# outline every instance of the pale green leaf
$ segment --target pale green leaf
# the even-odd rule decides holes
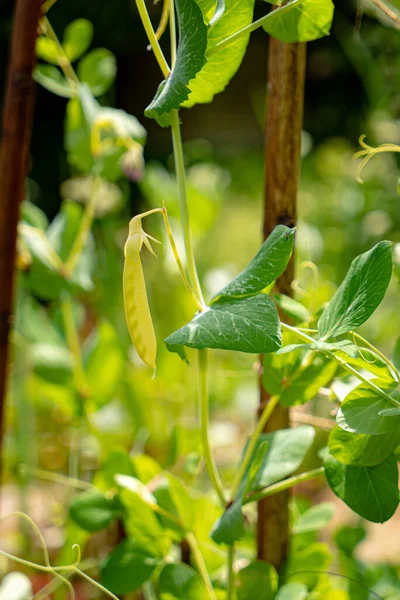
[[[283,354],[299,350],[306,350],[324,352],[335,352],[339,351],[356,359],[359,355],[358,347],[354,343],[349,340],[341,340],[340,342],[331,342],[333,343],[318,341],[302,344],[293,344],[283,347],[278,350],[277,354]]]
[[[370,250],[354,259],[344,280],[321,316],[318,326],[320,336],[326,339],[344,334],[362,325],[372,314],[382,301],[390,281],[392,272],[392,243],[388,241],[382,241]]]
[[[72,98],[76,92],[69,84],[67,80],[56,66],[40,64],[36,66],[33,75],[33,79],[49,91],[61,97]]]
[[[89,20],[82,18],[73,21],[67,26],[64,32],[63,43],[63,47],[66,54],[71,62],[77,60],[89,47],[93,38],[93,25]]]
[[[388,456],[394,452],[400,443],[400,427],[381,435],[367,435],[352,433],[344,430],[339,427],[335,427],[332,431],[329,438],[329,449],[332,455],[343,464],[351,464],[361,466],[374,466],[384,461]]]
[[[207,103],[212,101],[214,95],[224,90],[226,86],[238,70],[244,56],[249,38],[249,34],[237,37],[232,43],[226,45],[220,50],[214,51],[217,44],[248,25],[252,22],[254,6],[254,0],[225,0],[220,6],[209,0],[198,0],[205,21],[208,26],[207,31],[207,49],[205,54],[207,61],[195,77],[189,84],[190,94],[188,99],[182,106],[190,107],[198,103]]]
[[[308,596],[308,589],[304,584],[300,583],[288,583],[280,588],[278,593],[275,598],[275,600],[306,600]]]
[[[324,456],[325,471],[328,482],[334,493],[359,515],[372,522],[382,523],[390,519],[396,511],[399,502],[398,481],[398,471],[396,459],[392,454],[377,466],[367,467],[341,464],[329,451]]]
[[[237,600],[254,600],[257,598],[260,600],[273,600],[278,586],[278,574],[273,566],[261,560],[258,560],[251,563],[239,571],[237,575]]]
[[[327,502],[323,502],[315,506],[313,506],[298,517],[293,524],[292,531],[293,534],[300,534],[315,531],[320,531],[329,523],[333,516],[335,511],[335,507],[334,504]]]
[[[99,96],[105,93],[111,86],[115,80],[117,69],[115,56],[108,50],[104,48],[98,48],[87,54],[78,64],[78,76],[81,82],[87,84],[95,96]]]
[[[264,26],[265,31],[275,38],[283,42],[291,43],[311,41],[325,36],[329,34],[332,22],[334,7],[332,0],[293,0],[292,2],[273,11],[265,21]]]
[[[160,575],[159,582],[160,600],[197,600],[207,597],[207,591],[203,581],[197,572],[191,567],[182,563],[177,563],[173,564],[168,564],[164,566]]]
[[[51,39],[46,36],[39,36],[36,41],[36,53],[39,58],[48,62],[55,65],[59,65],[59,52],[58,47],[55,41]]]
[[[309,588],[313,588],[316,584],[324,572],[328,570],[333,558],[332,554],[327,545],[322,543],[313,543],[299,550],[294,548],[289,556],[286,571],[286,580],[303,584]]]

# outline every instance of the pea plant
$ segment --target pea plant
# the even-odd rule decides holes
[[[396,450],[400,442],[399,358],[389,359],[356,331],[381,304],[393,274],[392,242],[383,241],[353,260],[347,275],[327,305],[309,311],[302,303],[274,291],[274,284],[286,269],[294,248],[295,229],[278,224],[243,271],[211,298],[205,298],[197,269],[187,197],[187,179],[180,127],[180,109],[211,101],[228,83],[242,63],[251,31],[261,28],[282,42],[309,42],[329,33],[333,12],[332,0],[291,0],[253,22],[254,0],[164,0],[160,27],[154,31],[144,0],[137,0],[137,8],[151,48],[164,78],[144,114],[171,131],[184,254],[174,236],[161,186],[150,210],[132,217],[124,250],[123,281],[111,274],[108,285],[123,286],[126,322],[135,350],[152,375],[157,379],[157,338],[147,295],[142,256],[143,246],[152,253],[158,240],[143,230],[160,218],[194,316],[165,339],[166,348],[181,360],[197,364],[199,423],[202,457],[213,492],[199,489],[144,454],[131,454],[105,445],[102,465],[90,482],[79,479],[79,455],[72,454],[68,486],[81,490],[71,498],[66,545],[78,544],[77,556],[62,555],[68,564],[52,566],[44,540],[33,523],[44,550],[45,566],[0,552],[5,556],[54,576],[47,593],[63,584],[74,598],[70,577],[79,573],[112,599],[141,590],[146,599],[288,599],[351,598],[327,574],[333,557],[329,547],[317,541],[317,534],[332,516],[331,506],[324,503],[304,511],[293,509],[291,547],[284,569],[278,574],[272,565],[253,559],[254,507],[258,501],[309,480],[325,477],[333,492],[363,519],[381,524],[394,516],[399,500]],[[76,426],[97,435],[91,415],[94,407],[106,406],[114,392],[106,374],[116,369],[112,357],[116,334],[103,322],[82,345],[78,331],[89,297],[96,304],[95,250],[107,236],[106,216],[118,213],[121,197],[127,196],[126,178],[139,181],[144,169],[143,150],[147,132],[135,117],[98,102],[115,79],[115,57],[105,49],[87,51],[93,38],[91,24],[82,18],[70,24],[60,41],[44,15],[37,44],[39,63],[33,77],[49,91],[66,98],[65,146],[73,177],[63,184],[64,203],[50,226],[44,214],[28,200],[24,203],[19,231],[18,252],[19,281],[14,339],[15,356],[41,380],[41,393],[56,398],[61,406],[71,396]],[[243,449],[241,461],[230,480],[223,482],[212,450],[209,433],[209,355],[216,350],[262,355],[262,382],[271,397]],[[323,388],[330,389],[337,421],[320,456],[320,467],[298,472],[315,439],[314,427],[306,425],[264,434],[263,430],[278,404],[287,407],[306,404]],[[79,548],[92,534],[117,524],[121,533],[118,544],[102,557],[99,582],[85,573]],[[169,26],[169,63],[159,40]],[[189,469],[195,480],[203,464],[196,459]],[[11,389],[16,398],[22,398],[16,376]],[[338,397],[336,381],[340,380],[345,393]],[[31,316],[41,319],[35,330]],[[113,258],[123,258],[114,248]]]

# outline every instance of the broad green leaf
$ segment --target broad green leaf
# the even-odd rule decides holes
[[[266,487],[282,480],[296,471],[301,465],[315,438],[315,431],[313,427],[307,425],[303,425],[292,429],[285,429],[272,433],[262,434],[259,440],[259,444],[266,442],[268,443],[268,448],[257,474],[253,481],[251,488],[254,490]]]
[[[136,590],[146,581],[151,577],[156,568],[160,565],[162,557],[156,553],[152,552],[150,547],[143,548],[133,539],[128,538],[115,547],[113,551],[107,557],[102,565],[101,574],[101,581],[102,585],[115,594],[127,594]]]
[[[309,588],[314,587],[324,572],[328,570],[333,558],[332,554],[326,544],[320,543],[312,543],[304,548],[292,551],[289,557],[286,569],[286,581],[302,583]]]
[[[353,510],[362,517],[373,522],[382,523],[390,519],[396,511],[399,502],[398,479],[398,471],[396,459],[392,454],[377,466],[366,467],[342,464],[328,451],[324,458],[326,477],[333,492]]]
[[[63,39],[63,48],[69,59],[72,62],[78,59],[89,47],[93,38],[93,25],[89,20],[82,18],[73,21],[66,27]]]
[[[302,323],[306,322],[309,317],[309,313],[308,309],[304,305],[290,297],[286,295],[282,294],[275,293],[271,295],[275,303],[281,311],[296,323]]]
[[[335,505],[328,502],[323,502],[315,506],[314,506],[307,510],[297,518],[293,524],[292,531],[293,534],[300,534],[315,531],[320,531],[329,523],[333,516],[335,511]]]
[[[125,364],[123,354],[117,334],[113,327],[108,322],[102,322],[92,335],[88,343],[89,347],[85,357],[85,368],[86,378],[91,394],[91,399],[96,407],[102,406],[113,399],[121,380]]]
[[[329,35],[333,17],[334,7],[332,0],[293,0],[292,2],[273,11],[265,21],[263,26],[265,31],[278,40],[289,43],[311,41]]]
[[[394,452],[400,443],[400,427],[390,432],[380,435],[367,435],[352,433],[344,430],[339,427],[335,427],[332,431],[329,438],[329,449],[332,455],[343,464],[363,466],[374,466],[384,461],[388,456]]]
[[[167,531],[163,527],[154,512],[149,498],[144,499],[141,495],[143,489],[136,488],[130,485],[127,480],[134,479],[127,476],[119,476],[118,480],[120,484],[124,482],[124,489],[120,490],[119,497],[125,509],[125,517],[124,521],[127,534],[149,553],[157,553],[163,555],[168,551],[170,544],[170,538]],[[125,484],[129,484],[129,489],[127,488]],[[125,483],[121,478],[125,477]]]
[[[19,225],[19,234],[29,253],[33,260],[25,277],[28,286],[34,295],[44,300],[50,301],[58,298],[61,292],[70,288],[69,283],[62,274],[62,270],[63,264],[60,258],[54,250],[44,231],[24,223]]]
[[[204,20],[208,26],[207,31],[207,48],[205,56],[207,61],[195,78],[189,84],[190,94],[188,99],[182,106],[190,107],[198,103],[207,103],[212,101],[214,95],[223,91],[240,66],[247,47],[250,34],[240,36],[225,46],[220,50],[214,51],[216,45],[220,42],[251,23],[253,18],[254,0],[225,0],[222,10],[218,11],[218,3],[207,0],[197,0],[203,14]]]
[[[284,406],[289,406],[303,404],[314,398],[318,393],[320,389],[330,383],[337,369],[337,365],[334,360],[322,355],[316,355],[313,359],[311,363],[301,367],[302,357],[302,352],[290,352],[285,354],[265,355],[264,358],[263,383],[266,390],[271,394],[280,396],[280,403]]]
[[[28,576],[20,572],[9,572],[2,577],[0,588],[0,600],[30,600],[33,595],[33,590],[31,581]]]
[[[160,84],[155,97],[145,111],[146,116],[158,120],[162,119],[162,124],[167,124],[169,115],[172,110],[179,108],[189,95],[189,83],[203,67],[206,61],[205,54],[207,46],[207,28],[204,22],[202,12],[195,0],[176,0],[175,4],[176,8],[179,27],[179,40],[176,63],[172,72],[168,78]]]
[[[37,57],[50,63],[54,65],[59,65],[59,53],[57,45],[55,41],[43,35],[38,37],[36,41],[36,51]]]
[[[318,325],[320,336],[326,339],[344,334],[362,325],[372,314],[382,301],[391,278],[393,261],[392,256],[392,243],[388,241],[382,241],[370,250],[354,259],[344,280],[321,316]]]
[[[98,531],[107,527],[120,516],[122,515],[122,508],[117,499],[106,497],[103,493],[95,491],[81,492],[73,498],[70,505],[69,512],[72,519],[83,529],[90,532]]]
[[[277,311],[272,301],[267,295],[261,294],[239,300],[220,302],[208,308],[203,312],[195,316],[191,322],[169,336],[165,341],[170,351],[177,351],[177,347],[184,346],[199,349],[207,348],[232,350],[250,353],[266,353],[275,351],[280,347],[281,341],[280,323]]]
[[[256,598],[260,600],[273,600],[278,586],[278,574],[273,566],[261,560],[258,560],[251,563],[237,573],[237,600],[255,600]]]
[[[277,354],[283,354],[299,350],[309,350],[323,352],[334,352],[339,351],[356,359],[359,355],[358,347],[349,340],[341,340],[340,342],[331,342],[333,343],[318,341],[302,344],[294,344],[282,347],[278,350]]]
[[[40,343],[31,345],[29,351],[31,364],[35,374],[45,380],[60,385],[67,385],[70,381],[72,376],[74,363],[73,357],[69,350],[63,346],[46,343]]]
[[[215,525],[211,533],[211,537],[215,543],[219,544],[223,543],[229,545],[231,545],[238,541],[244,536],[245,530],[244,518],[242,512],[242,498],[240,495],[224,512]]]
[[[267,238],[256,255],[248,265],[237,277],[221,290],[217,294],[213,301],[222,300],[226,297],[230,297],[241,298],[254,295],[263,290],[282,274],[287,265],[293,250],[294,236],[295,230],[282,225],[278,225]]]
[[[300,583],[288,583],[281,587],[278,593],[275,598],[275,600],[306,600],[308,596],[308,589],[304,584]]]
[[[160,574],[159,581],[160,600],[197,600],[207,597],[207,591],[203,582],[197,571],[185,564],[181,563],[175,564],[168,564],[164,566]]]
[[[68,258],[79,231],[83,210],[82,206],[72,202],[64,201],[59,212],[53,220],[46,233],[49,240],[54,250],[64,262]],[[94,239],[90,232],[85,243],[75,268],[69,279],[71,286],[79,291],[91,291],[94,286],[92,278],[92,274],[94,269]]]
[[[95,96],[99,96],[105,93],[112,85],[116,77],[117,69],[115,56],[108,50],[103,48],[98,48],[87,54],[79,63],[77,73],[81,82],[87,84]]]
[[[61,97],[71,98],[75,95],[75,91],[69,84],[67,80],[63,75],[59,68],[55,66],[41,64],[36,66],[33,75],[33,79],[49,91]]]
[[[349,393],[341,405],[337,414],[337,423],[339,427],[351,433],[378,435],[388,433],[396,430],[400,425],[400,416],[383,416],[379,414],[382,410],[389,409],[393,407],[392,403],[365,384],[362,384]],[[387,384],[386,380],[380,380],[376,379],[372,381],[389,394],[393,394],[395,385],[391,386]]]

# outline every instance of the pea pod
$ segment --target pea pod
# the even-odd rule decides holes
[[[140,254],[143,244],[147,247],[150,252],[155,255],[149,240],[160,243],[142,230],[142,216],[140,215],[131,220],[129,226],[129,233],[124,250],[125,259],[123,277],[123,290],[125,310],[128,328],[134,347],[145,364],[155,370],[156,364],[157,343],[148,301],[144,276]]]

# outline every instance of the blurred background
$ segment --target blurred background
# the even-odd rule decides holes
[[[94,220],[93,288],[73,307],[78,320],[84,359],[94,391],[88,403],[90,426],[80,419],[72,385],[48,381],[17,346],[9,397],[5,481],[2,492],[2,514],[21,507],[39,522],[51,550],[58,551],[70,540],[67,517],[68,487],[46,480],[46,473],[73,474],[89,481],[109,451],[118,447],[148,454],[165,467],[179,468],[190,481],[197,468],[198,445],[194,367],[167,352],[160,342],[157,376],[154,381],[131,347],[124,316],[121,284],[124,243],[130,216],[166,201],[177,236],[177,202],[169,132],[142,116],[161,79],[148,45],[133,0],[93,1],[61,0],[50,10],[51,23],[59,36],[72,20],[84,17],[94,25],[93,47],[105,47],[115,54],[118,70],[115,83],[99,101],[135,115],[148,131],[143,178],[136,182],[116,181],[117,208],[112,206]],[[400,143],[400,32],[389,25],[365,2],[337,0],[331,36],[308,45],[302,170],[298,209],[296,297],[307,306],[319,306],[330,298],[353,258],[384,238],[395,242],[397,271],[383,305],[363,329],[363,334],[390,356],[399,334],[400,206],[397,154],[375,156],[363,173],[364,185],[356,181],[358,138],[365,133],[369,144]],[[181,111],[192,221],[200,273],[209,297],[248,263],[260,244],[263,197],[263,148],[268,40],[263,30],[253,33],[243,65],[227,89],[210,104]],[[228,477],[239,457],[243,441],[254,421],[258,399],[255,357],[214,351],[211,363],[212,439],[224,476]],[[54,95],[37,84],[29,179],[29,200],[43,211],[42,217],[52,223],[68,193],[61,186],[72,174],[64,144],[65,99]],[[143,258],[149,297],[159,341],[191,317],[191,306],[165,242],[157,259],[149,255]],[[386,598],[400,598],[399,572],[400,556],[400,519],[396,517],[384,526],[368,526],[368,535],[357,551],[367,580]],[[58,305],[20,293],[16,296],[19,328],[28,344],[54,343],[63,335]],[[4,87],[13,2],[0,0],[0,87]],[[326,535],[338,537],[338,528],[350,526],[364,540],[364,526],[338,501],[337,511]],[[18,553],[25,542],[20,530],[12,523],[3,526],[2,538],[9,549]],[[318,399],[306,410],[325,419],[331,415],[330,402]],[[146,227],[151,234],[166,242],[160,222],[154,217]],[[304,494],[334,501],[325,489],[304,490]],[[256,0],[256,17],[265,14],[266,3]],[[161,6],[151,4],[151,17],[158,22]],[[326,441],[327,431],[319,430],[319,447]],[[303,264],[311,260],[318,268],[318,274]],[[201,471],[198,484],[208,481]],[[20,463],[30,467],[21,473]]]

